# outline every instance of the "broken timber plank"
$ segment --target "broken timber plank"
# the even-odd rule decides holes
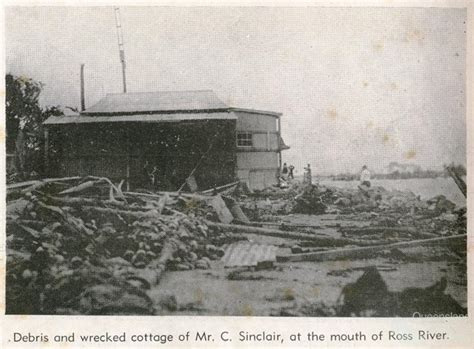
[[[220,192],[220,191],[228,189],[239,184],[240,182],[241,181],[237,181],[228,184],[213,188],[202,191],[200,193],[205,195],[214,193],[215,191]]]
[[[213,197],[209,204],[213,207],[220,221],[227,224],[233,222],[234,218],[232,214],[226,205],[224,201],[220,195],[218,195]]]
[[[448,173],[453,179],[458,187],[465,197],[467,197],[467,188],[466,183],[462,178],[462,177],[457,174],[450,166],[447,166],[446,169]]]
[[[468,234],[460,234],[451,236],[401,242],[385,245],[363,247],[353,248],[307,253],[288,255],[277,256],[277,262],[289,262],[312,261],[325,261],[349,258],[366,257],[374,252],[393,249],[396,248],[403,248],[412,247],[458,239],[466,238]]]
[[[239,204],[236,203],[232,205],[230,210],[234,217],[241,222],[245,223],[246,224],[250,223],[250,221],[243,211],[242,210]]]

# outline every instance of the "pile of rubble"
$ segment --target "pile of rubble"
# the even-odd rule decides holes
[[[146,290],[160,281],[161,274],[166,270],[208,269],[211,261],[222,257],[224,251],[219,246],[236,238],[215,229],[210,229],[204,219],[196,217],[192,210],[204,209],[196,206],[188,199],[180,197],[172,198],[167,194],[125,193],[106,178],[87,177],[81,178],[36,181],[27,186],[18,186],[9,190],[7,198],[7,258],[6,313],[51,314],[152,314],[155,310]]]
[[[456,209],[456,205],[442,195],[437,196],[425,201],[409,191],[389,190],[379,186],[369,188],[362,186],[356,189],[330,187],[321,185],[304,185],[295,182],[288,188],[268,188],[263,191],[250,195],[246,195],[239,198],[241,206],[250,218],[266,217],[277,215],[286,215],[291,213],[316,214],[332,213],[339,214],[360,214],[369,213],[373,215],[385,214],[410,215],[422,215],[426,217],[438,217],[444,215],[447,220],[455,219],[459,216],[463,216],[463,213]]]

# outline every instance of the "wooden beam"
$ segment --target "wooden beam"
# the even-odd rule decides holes
[[[11,190],[23,188],[37,184],[41,183],[60,182],[66,181],[77,180],[81,179],[83,177],[75,176],[73,177],[53,178],[48,178],[40,180],[35,180],[16,183],[10,184],[7,185],[7,190]]]
[[[335,238],[313,234],[309,234],[271,229],[255,227],[243,225],[218,223],[209,221],[205,223],[210,227],[219,228],[229,232],[260,235],[265,236],[271,236],[290,239],[306,241],[312,241],[321,246],[335,246],[358,245],[364,244],[363,241],[344,238]]]
[[[404,248],[413,247],[430,244],[446,242],[452,240],[467,238],[467,234],[460,234],[451,236],[409,241],[383,245],[364,247],[341,249],[326,251],[277,256],[277,262],[290,262],[313,261],[327,261],[340,259],[359,258],[366,258],[371,254],[375,252],[397,248],[397,249]]]
[[[215,190],[219,192],[219,191],[230,188],[239,184],[240,182],[241,181],[236,181],[234,182],[220,186],[202,191],[199,193],[204,195],[208,194],[212,194]]]

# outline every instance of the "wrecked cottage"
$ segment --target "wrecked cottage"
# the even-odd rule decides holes
[[[143,172],[152,170],[159,179],[156,189],[177,190],[186,182],[190,190],[206,189],[240,180],[246,183],[252,189],[262,189],[276,183],[281,162],[281,151],[288,148],[281,138],[280,113],[248,109],[232,108],[223,103],[211,90],[139,93],[109,94],[94,105],[75,116],[51,117],[44,122],[46,137],[46,162],[49,176],[77,176],[93,175],[107,177],[116,182],[124,180],[128,188],[146,186],[148,180]]]

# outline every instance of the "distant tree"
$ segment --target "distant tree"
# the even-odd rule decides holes
[[[11,74],[6,74],[6,149],[8,153],[15,153],[15,165],[18,179],[25,179],[33,173],[41,174],[43,171],[44,140],[43,123],[49,116],[56,115],[64,115],[58,106],[48,107],[43,109],[39,104],[39,97],[43,87],[42,83],[29,78],[15,76]]]

